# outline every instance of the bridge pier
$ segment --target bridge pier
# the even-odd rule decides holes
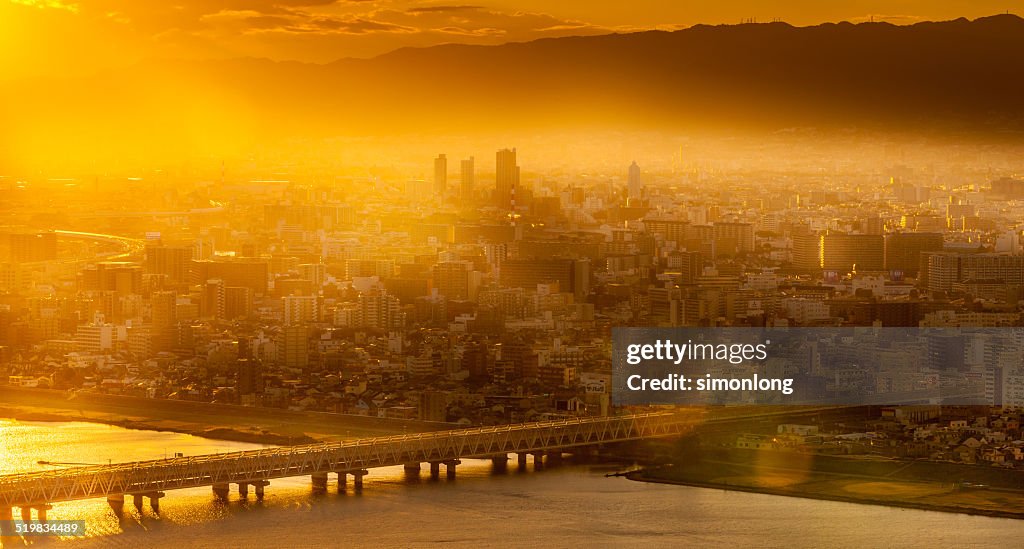
[[[517,455],[517,465],[519,471],[525,471],[527,467],[527,454],[523,452],[519,452]]]
[[[265,491],[265,487],[271,483],[266,480],[259,480],[248,483],[253,486],[255,495],[258,502],[264,498]]]
[[[106,497],[108,505],[109,505],[114,513],[119,519],[123,516],[124,502],[124,494],[111,494]]]
[[[534,470],[539,470],[544,468],[544,452],[542,451],[532,452],[534,466]]]
[[[13,507],[4,506],[0,508],[0,541],[5,547],[9,546],[8,541],[16,538],[12,523],[13,519]],[[11,543],[12,547],[15,544]]]
[[[243,499],[247,499],[248,495],[249,484],[241,481],[238,485],[238,489],[239,497]]]
[[[562,463],[562,458],[563,458],[561,450],[552,450],[547,452],[546,453],[546,460],[549,465],[558,465]]]
[[[454,479],[456,476],[456,466],[461,464],[461,460],[457,459],[450,460],[446,460],[444,463],[446,467],[446,475],[448,479]]]
[[[328,473],[315,473],[311,475],[312,487],[314,492],[326,492],[327,488],[328,478]]]
[[[440,471],[440,462],[430,462],[430,476],[432,480],[438,480]]]
[[[418,482],[420,478],[420,462],[414,462],[410,463],[403,464],[404,475],[405,482],[413,483]]]
[[[159,514],[160,505],[159,500],[165,496],[165,493],[161,491],[154,492],[149,492],[144,495],[149,498],[150,502],[150,507],[154,514]]]
[[[360,469],[352,472],[354,480],[354,487],[356,491],[361,491],[363,486],[363,477],[369,473],[369,471],[364,469]]]
[[[500,456],[495,456],[491,458],[492,464],[493,472],[498,473],[503,473],[507,471],[508,463],[509,459],[507,455],[502,455]]]
[[[212,490],[218,500],[227,500],[229,495],[230,489],[230,485],[227,483],[218,483],[212,485]]]
[[[339,492],[344,491],[347,481],[347,472],[337,472],[337,486]]]
[[[33,505],[20,506],[20,517],[23,522],[32,522],[32,511],[35,510],[37,516],[36,520],[39,522],[47,522],[47,511],[52,509],[52,505],[46,504],[33,504]],[[12,515],[11,508],[7,508],[6,515]],[[11,518],[1,519],[0,520],[11,520]],[[1,511],[0,514],[4,514]]]

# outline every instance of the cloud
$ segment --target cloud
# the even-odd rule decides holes
[[[592,24],[582,21],[561,19],[544,13],[524,12],[503,12],[472,5],[449,5],[445,6],[419,7],[402,11],[394,10],[381,10],[373,14],[376,20],[386,21],[418,29],[422,33],[486,37],[502,37],[509,40],[527,40],[550,36],[559,36],[569,34],[594,34],[612,32],[613,29]]]
[[[14,0],[21,4],[57,9],[26,9],[52,19],[60,12],[75,19],[85,36],[103,36],[112,43],[122,44],[123,53],[112,56],[133,60],[150,57],[195,59],[237,57],[267,57],[272,59],[326,62],[345,57],[367,57],[408,46],[421,47],[444,43],[493,44],[557,36],[601,34],[623,29],[604,27],[580,20],[558,17],[535,11],[505,11],[475,3],[426,5],[417,0],[177,0],[167,2],[132,0]],[[115,59],[107,63],[122,64]],[[69,57],[79,57],[71,51]]]
[[[329,32],[340,32],[352,34],[360,34],[374,32],[416,32],[414,28],[383,22],[370,20],[356,17],[352,19],[318,18],[311,22],[312,25]]]
[[[406,13],[442,13],[457,12],[471,10],[478,10],[483,8],[481,6],[467,5],[454,5],[450,6],[436,6],[409,8]]]
[[[272,32],[284,33],[361,34],[376,32],[415,32],[416,29],[396,24],[372,20],[356,16],[332,16],[318,15],[296,10],[282,11],[272,15],[253,10],[226,10],[202,16],[200,20],[203,25],[202,34],[212,37],[229,32],[253,33]]]
[[[41,9],[60,9],[73,12],[77,12],[78,8],[75,4],[62,2],[58,0],[10,0],[12,3],[17,4],[34,7]]]
[[[493,37],[504,36],[507,34],[505,30],[494,28],[483,28],[469,29],[461,27],[450,26],[435,29],[435,31],[444,34],[459,35],[471,37]]]

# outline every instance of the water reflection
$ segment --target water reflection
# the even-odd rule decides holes
[[[50,518],[87,520],[88,539],[32,538],[33,546],[102,547],[149,547],[403,546],[437,545],[475,547],[499,544],[523,546],[576,546],[582,541],[593,547],[648,546],[676,546],[684,544],[859,547],[877,545],[882,531],[887,544],[908,546],[1017,544],[1024,533],[1024,521],[988,518],[705,489],[639,483],[620,478],[604,478],[609,466],[566,463],[537,470],[531,456],[522,472],[514,453],[504,472],[489,460],[462,460],[455,479],[447,479],[442,465],[436,480],[424,464],[417,472],[400,466],[369,470],[361,493],[355,490],[351,476],[341,488],[331,474],[325,491],[316,494],[309,476],[271,480],[263,499],[240,497],[234,484],[227,500],[218,501],[209,487],[168,491],[157,516],[145,505],[140,513],[129,501],[120,521],[102,499],[54,504]],[[189,455],[254,448],[251,444],[212,441],[177,434],[127,430],[88,424],[33,424],[2,422],[0,426],[0,454],[11,458],[0,463],[3,472],[36,469],[42,452],[60,459],[98,460],[112,454],[131,459],[150,459],[163,453],[163,447],[188,448]]]

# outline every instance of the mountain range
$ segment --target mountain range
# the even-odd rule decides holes
[[[16,148],[111,143],[114,147],[129,137],[133,147],[188,143],[194,150],[224,140],[273,136],[386,135],[390,133],[541,131],[549,129],[770,130],[793,127],[859,127],[905,131],[953,128],[1013,136],[1024,127],[1024,19],[1013,15],[999,15],[970,21],[965,19],[900,26],[884,23],[840,23],[798,28],[784,23],[696,26],[673,32],[658,31],[549,39],[495,46],[448,45],[401,49],[370,59],[344,59],[324,65],[251,59],[212,61],[155,60],[85,78],[6,82],[0,88],[8,144]]]

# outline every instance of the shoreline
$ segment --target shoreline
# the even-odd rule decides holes
[[[1019,520],[1024,519],[1024,510],[1017,512],[968,506],[950,505],[895,499],[885,499],[838,494],[785,489],[737,484],[730,484],[692,479],[667,478],[650,475],[648,470],[628,471],[622,475],[631,481],[692,487],[778,496],[880,506],[938,512],[962,514]]]
[[[405,433],[434,431],[455,428],[454,424],[310,411],[303,411],[212,403],[146,398],[130,396],[0,386],[0,416],[21,421],[38,421],[55,422],[78,421],[109,425],[131,429],[181,433],[212,439],[279,446],[374,437]]]
[[[876,497],[838,493],[836,486],[826,486],[824,490],[809,490],[797,486],[785,488],[693,478],[694,472],[687,473],[679,469],[670,469],[675,475],[665,476],[660,469],[647,468],[615,474],[633,481],[721,490],[879,506],[1020,520],[1024,519],[1024,506],[1017,512],[971,505],[969,501],[961,504],[917,501],[896,496]],[[321,440],[305,434],[299,436],[268,432],[253,432],[222,424],[169,425],[167,421],[156,418],[135,418],[113,415],[102,415],[58,408],[44,409],[5,405],[0,405],[0,418],[16,421],[57,423],[62,422],[80,422],[107,425],[128,429],[180,433],[208,439],[279,446],[283,445],[313,443]],[[898,478],[880,477],[875,481],[896,486],[906,482]],[[826,480],[839,477],[817,470],[815,474]],[[696,463],[692,466],[708,465]]]
[[[182,433],[213,439],[272,446],[292,446],[324,441],[364,438],[394,434],[452,429],[454,424],[320,412],[254,407],[124,395],[4,386],[0,384],[0,416],[22,421],[80,421],[134,429]]]
[[[44,411],[33,410],[29,411],[0,405],[0,418],[14,421],[50,423],[77,422],[106,425],[127,429],[184,434],[208,439],[278,446],[315,443],[321,440],[306,435],[301,437],[272,433],[249,432],[226,426],[210,426],[206,428],[196,428],[161,425],[159,421],[143,420],[134,420],[126,418],[106,418],[91,416],[76,416],[56,410]]]

